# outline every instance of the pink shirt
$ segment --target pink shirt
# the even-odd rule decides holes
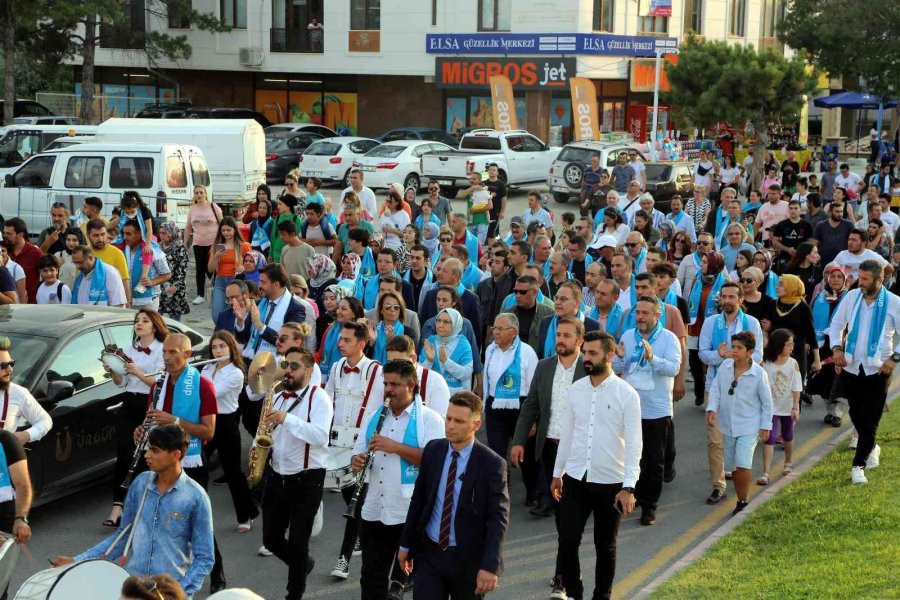
[[[787,202],[779,200],[777,204],[773,204],[768,201],[758,209],[756,222],[762,222],[762,239],[766,241],[770,237],[767,229],[784,220],[789,217],[789,206]]]
[[[221,218],[221,210],[216,205],[215,212],[211,204],[192,204],[189,209],[187,219],[192,228],[193,245],[202,246],[210,246],[214,243],[218,228],[218,223]]]

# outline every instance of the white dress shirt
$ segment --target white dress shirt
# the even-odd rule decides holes
[[[45,409],[37,402],[27,389],[11,381],[7,390],[0,392],[0,415],[6,414],[1,426],[7,431],[15,433],[18,428],[20,420],[24,418],[32,426],[24,431],[29,434],[30,441],[37,441],[46,435],[52,427],[52,419]]]
[[[149,346],[150,351],[149,355],[136,349],[132,344],[122,349],[125,354],[134,361],[135,365],[146,375],[150,375],[161,372],[164,368],[163,357],[163,343],[154,339]],[[128,392],[145,395],[149,394],[150,390],[150,386],[136,376],[127,373],[124,374],[120,383],[116,385]]]
[[[361,518],[368,521],[379,521],[386,525],[396,525],[405,523],[411,497],[405,494],[401,485],[401,461],[399,455],[380,452],[374,452],[373,462],[367,477],[368,489],[365,501],[361,510]],[[430,440],[445,438],[444,420],[437,412],[425,406],[417,398],[419,426],[418,447],[422,450]],[[411,423],[411,414],[414,403],[411,403],[398,417],[389,409],[381,430],[381,435],[402,444],[407,428]],[[366,435],[362,434],[358,437],[353,451],[354,455],[367,452]],[[381,413],[377,410],[368,411],[360,432],[368,432],[369,422]]]
[[[445,380],[442,375],[429,369],[425,387],[425,394],[422,398],[425,405],[435,411],[443,417],[446,417],[446,413],[449,405],[449,400],[451,396],[449,388]],[[422,378],[425,368],[418,364],[416,366],[417,373],[419,394],[422,395]]]
[[[735,385],[734,359],[726,359],[721,365],[710,387],[706,412],[717,412],[716,426],[722,434],[732,437],[738,437],[751,435],[756,436],[760,430],[771,431],[773,414],[773,404],[769,379],[764,369],[758,364],[751,362],[750,368],[741,375]]]
[[[299,398],[283,398],[281,391],[273,401],[273,410],[284,411],[293,408],[286,416],[283,423],[275,427],[272,433],[274,444],[272,451],[272,466],[275,472],[281,475],[293,475],[307,469],[327,469],[329,434],[333,412],[331,401],[328,395],[321,387],[309,386],[297,391]],[[314,387],[315,393],[311,394]]]
[[[363,186],[360,192],[354,192],[359,198],[363,209],[368,212],[371,219],[371,224],[378,230],[380,230],[380,221],[376,220],[377,214],[377,203],[376,196],[370,187]],[[344,189],[341,195],[341,199],[349,192],[354,191],[351,186]],[[359,218],[364,219],[364,215],[361,214]]]
[[[852,356],[845,350],[846,370],[853,375],[858,375],[861,364],[867,376],[878,372],[881,366],[893,352],[900,352],[900,344],[896,343],[897,334],[900,333],[900,297],[890,292],[886,293],[888,304],[880,344],[875,356],[870,359],[867,355],[869,331],[877,302],[869,304],[860,298],[862,291],[858,289],[848,292],[841,302],[832,319],[828,335],[832,346],[845,344],[845,333],[848,337],[859,305],[859,328],[855,351]]]
[[[561,435],[562,427],[562,415],[563,407],[568,401],[571,388],[574,383],[574,376],[579,357],[577,355],[570,368],[565,368],[558,357],[555,370],[552,387],[550,416],[546,438],[559,440]]]
[[[488,397],[494,397],[492,409],[519,409],[523,397],[527,396],[537,364],[538,358],[533,348],[525,343],[520,341],[518,345],[521,349],[520,364],[520,397],[515,399],[497,399],[495,393],[497,384],[501,379],[503,374],[515,359],[514,343],[504,352],[496,343],[491,343],[487,349],[484,367],[485,378],[483,399],[486,403]]]
[[[643,419],[656,419],[673,416],[673,393],[674,379],[680,369],[681,363],[681,341],[670,331],[663,329],[651,346],[653,358],[644,365],[632,361],[633,352],[637,344],[634,328],[622,333],[621,341],[624,346],[624,358],[614,357],[613,369],[618,373],[623,373],[623,379],[637,389],[641,400],[641,414]]]
[[[202,374],[212,381],[215,388],[218,414],[233,414],[238,408],[238,398],[241,390],[244,386],[244,373],[230,362],[218,369],[215,363],[204,365]]]
[[[372,370],[377,362],[364,356],[356,365],[359,369],[359,373],[345,373],[341,371],[347,363],[346,357],[338,360],[332,367],[325,389],[329,396],[333,399],[334,413],[333,429],[339,433],[349,430],[356,430],[364,421],[364,415],[383,405],[384,383],[383,374],[380,364],[376,373]],[[341,435],[338,443],[332,444],[342,447],[352,447],[352,439],[347,440]],[[363,408],[363,404],[372,372],[375,373],[368,401]]]
[[[622,483],[623,487],[634,487],[640,475],[640,459],[642,451],[642,440],[640,400],[636,390],[611,372],[599,386],[593,387],[589,375],[575,382],[570,391],[570,401],[563,405],[562,430],[553,476],[558,478],[565,474],[580,481],[586,476],[586,482],[607,484]]]

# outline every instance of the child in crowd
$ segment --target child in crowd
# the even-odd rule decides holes
[[[70,288],[65,284],[60,281],[58,277],[59,273],[60,261],[55,255],[43,255],[38,260],[36,264],[38,269],[43,283],[38,289],[36,298],[38,304],[71,304],[72,300],[72,294]]]
[[[768,343],[763,352],[763,367],[768,376],[773,402],[773,420],[769,437],[763,447],[763,474],[756,483],[762,486],[769,485],[769,476],[776,440],[780,429],[785,457],[785,462],[782,475],[788,475],[793,469],[792,461],[794,432],[794,425],[799,419],[800,396],[803,389],[803,385],[798,363],[791,355],[794,348],[794,335],[789,329],[777,329],[769,335]]]
[[[122,234],[123,227],[129,221],[135,221],[140,228],[143,246],[142,253],[141,280],[148,278],[153,259],[153,251],[150,243],[154,240],[152,214],[136,191],[126,191],[123,195],[115,223],[119,233],[112,244],[124,251],[124,240]],[[136,293],[140,294],[146,291],[145,285],[139,284],[133,289]]]

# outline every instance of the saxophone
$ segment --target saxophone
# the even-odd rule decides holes
[[[275,390],[283,382],[279,380],[270,387],[264,400],[258,427],[254,440],[254,444],[249,450],[249,470],[248,481],[251,486],[257,486],[261,483],[265,469],[274,440],[271,434],[274,426],[270,427],[265,422],[265,415],[271,410],[274,400]]]

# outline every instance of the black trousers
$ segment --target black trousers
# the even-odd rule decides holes
[[[148,398],[146,394],[129,393],[124,394],[123,405],[117,411],[115,420],[116,432],[116,450],[117,450],[113,481],[113,502],[124,503],[127,490],[121,487],[134,456],[135,446],[133,435],[135,429],[143,423],[147,412]],[[139,472],[146,470],[146,464],[142,456],[139,460],[135,475]]]
[[[543,472],[547,481],[551,482],[553,478],[553,472],[557,454],[559,441],[550,438],[546,438],[542,450],[540,461]],[[554,518],[557,531],[559,535],[559,514],[560,503],[555,500],[551,494],[550,501],[554,511]],[[554,575],[560,575],[560,556],[558,553]]]
[[[313,469],[289,476],[278,475],[269,466],[263,498],[263,545],[288,566],[287,599],[297,600],[303,597],[306,588],[307,570],[307,563],[309,559],[309,543],[314,519],[322,499],[325,469]]]
[[[670,418],[668,424],[668,429],[666,438],[665,461],[665,467],[664,472],[671,472],[674,468],[675,459],[676,455],[674,419]]]
[[[392,525],[386,525],[379,521],[368,521],[361,518],[359,531],[362,554],[362,563],[360,583],[361,587],[361,600],[386,600],[390,585],[391,579],[399,579],[398,575],[400,567],[396,564],[396,556],[404,524]]]
[[[621,516],[614,508],[615,495],[622,489],[622,484],[607,484],[587,483],[564,474],[559,526],[559,546],[557,562],[561,567],[562,581],[569,597],[575,600],[582,600],[584,591],[578,550],[588,517],[594,515],[594,543],[596,556],[594,600],[610,599],[615,571],[617,534]]]
[[[215,562],[210,577],[212,583],[224,583],[225,579],[223,562],[215,536],[214,537],[214,554]],[[206,491],[208,488],[209,477],[206,465],[199,466],[201,467],[184,468],[184,472],[192,479],[196,482]],[[144,461],[145,469],[147,463]]]
[[[211,246],[199,246],[195,244],[193,247],[193,252],[196,264],[196,268],[195,279],[198,296],[204,296],[206,283],[209,277],[208,269],[208,263]]]
[[[488,397],[487,406],[485,413],[486,427],[488,446],[505,460],[507,459],[509,446],[515,431],[520,411],[519,409],[492,409],[493,397]],[[538,462],[535,453],[535,438],[530,436],[525,446],[525,456],[521,465],[523,480],[528,498],[535,498],[537,483]]]
[[[214,450],[218,450],[219,460],[229,487],[238,523],[244,523],[258,516],[259,512],[251,498],[248,481],[241,467],[242,456],[241,449],[241,440],[239,427],[240,415],[236,412],[228,414],[218,413],[216,420],[214,437],[206,444],[206,451],[208,455]]]
[[[416,554],[414,560],[414,600],[474,600],[484,598],[482,594],[476,594],[477,575],[480,568],[479,561],[462,553],[453,546],[444,551],[438,545],[426,538],[423,544]]]
[[[698,405],[702,405],[704,399],[705,385],[705,374],[704,365],[699,356],[699,350],[695,349],[689,349],[688,366],[693,379],[694,394]]]
[[[340,555],[346,558],[349,564],[352,556],[352,551],[355,545],[359,535],[359,526],[358,509],[356,517],[346,519],[344,535],[340,551]],[[355,492],[356,486],[351,486],[340,490],[346,505],[349,505],[351,499]],[[364,483],[357,506],[361,507],[364,501],[368,485]]]
[[[642,430],[643,448],[640,463],[640,476],[636,485],[635,494],[638,502],[643,508],[655,511],[661,494],[662,487],[668,434],[671,417],[663,417],[656,419],[642,419]]]
[[[841,382],[845,390],[853,390],[853,394],[848,394],[849,410],[850,418],[858,433],[858,439],[856,452],[851,465],[865,467],[866,461],[876,443],[875,439],[879,423],[883,413],[890,378],[880,374],[866,375],[862,374],[862,369],[856,374],[851,374],[845,368],[840,375]]]

